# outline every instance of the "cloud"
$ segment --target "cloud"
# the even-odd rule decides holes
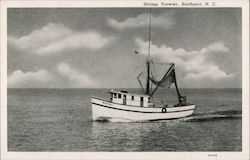
[[[229,50],[227,47],[226,48],[224,43],[219,41],[220,42],[211,43],[213,44],[208,45],[208,47],[207,47],[209,51],[214,52],[216,52],[219,53],[217,52],[222,53],[228,53],[229,51]]]
[[[175,63],[176,67],[180,70],[181,74],[185,80],[190,82],[205,81],[205,82],[212,81],[220,81],[231,78],[234,76],[232,73],[228,74],[224,71],[220,69],[213,59],[212,60],[211,55],[222,54],[228,54],[229,50],[224,43],[219,41],[220,42],[215,42],[206,46],[199,51],[187,51],[181,48],[174,49],[165,45],[159,46],[151,43],[151,56],[156,58],[159,61],[166,63]],[[148,43],[138,38],[134,41],[137,45],[141,54],[147,55],[147,49]]]
[[[92,87],[96,87],[96,84],[87,74],[77,70],[73,68],[67,64],[62,62],[57,65],[57,69],[56,69],[59,74],[68,81],[69,81],[69,86],[67,87],[82,87],[87,88]]]
[[[143,13],[136,16],[137,17],[132,17],[128,18],[122,22],[120,22],[114,19],[108,19],[107,22],[111,27],[118,29],[135,28],[139,28],[148,27],[149,25],[149,17],[148,13]],[[156,27],[164,29],[170,29],[175,24],[174,17],[173,19],[174,12],[165,12],[165,13],[158,15],[153,15],[152,13],[151,21],[152,27]]]
[[[13,73],[9,75],[7,79],[8,83],[8,87],[13,88],[17,88],[21,87],[21,88],[25,86],[26,87],[31,87],[35,86],[39,87],[41,84],[41,83],[45,84],[43,83],[49,82],[52,78],[52,76],[46,70],[42,69],[35,72],[28,72],[24,73],[23,71],[19,70],[14,71]]]
[[[212,88],[217,87],[217,88],[230,87],[230,83],[231,83],[235,75],[233,74],[227,74],[223,71],[218,68],[218,66],[211,66],[211,67],[204,71],[196,74],[190,73],[187,74],[184,78],[184,84],[186,81],[186,85],[190,88],[201,88],[208,87]]]
[[[64,24],[59,24],[49,23],[49,24],[41,28],[42,29],[32,31],[29,35],[23,36],[19,38],[12,36],[8,36],[8,40],[9,44],[19,49],[20,49],[32,52],[36,54],[43,55],[47,55],[51,54],[60,53],[64,51],[69,50],[84,48],[93,50],[100,49],[106,46],[112,39],[112,37],[105,37],[99,33],[94,31],[79,32],[71,30],[63,25]]]
[[[10,74],[7,79],[8,83],[8,88],[47,88],[51,87],[68,88],[82,87],[86,88],[95,87],[97,86],[95,82],[90,78],[90,76],[83,72],[75,69],[69,66],[68,64],[64,63],[60,63],[56,65],[56,69],[51,69],[53,70],[49,71],[42,69],[39,70],[34,72],[28,72],[24,73],[23,71],[19,70],[17,70]]]
[[[218,66],[211,66],[210,68],[202,72],[196,74],[192,73],[188,73],[185,77],[185,79],[196,81],[197,80],[201,80],[201,79],[203,80],[208,79],[217,80],[231,77],[234,75],[232,74],[227,74],[218,68]]]

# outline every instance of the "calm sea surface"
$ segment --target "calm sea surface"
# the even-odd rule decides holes
[[[90,99],[92,95],[104,97],[105,89],[8,89],[8,150],[11,151],[242,151],[242,119],[241,115],[242,105],[242,98],[241,89],[182,89],[181,92],[188,97],[188,102],[197,104],[197,108],[193,116],[177,120],[169,120],[150,122],[115,123],[113,122],[92,122],[92,116]],[[176,94],[173,89],[167,92],[161,90],[155,96],[155,100],[160,101],[167,101],[174,102],[176,98]]]

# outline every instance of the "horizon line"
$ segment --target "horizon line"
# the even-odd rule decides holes
[[[50,87],[46,88],[45,87],[35,88],[28,88],[30,87],[24,88],[20,88],[16,87],[18,88],[7,87],[7,89],[111,89],[109,90],[114,89],[141,89],[139,88],[123,88],[125,87],[117,88],[74,88],[76,87],[69,88],[71,87],[67,88],[48,88]],[[231,88],[178,88],[181,89],[242,89],[242,87],[233,87]],[[168,88],[165,90],[170,89],[176,89],[174,88]],[[166,89],[164,88],[158,88],[161,89]]]

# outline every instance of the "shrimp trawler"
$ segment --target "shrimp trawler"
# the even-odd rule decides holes
[[[130,93],[127,91],[116,91],[112,89],[109,92],[110,98],[107,100],[101,98],[93,97],[91,98],[92,106],[92,116],[93,120],[106,120],[111,121],[114,119],[124,121],[147,121],[164,120],[181,118],[186,117],[192,115],[195,109],[195,105],[187,103],[186,96],[182,96],[179,91],[177,84],[176,76],[175,71],[175,67],[173,63],[163,65],[168,65],[165,70],[161,76],[156,76],[154,66],[159,63],[154,62],[150,57],[150,44],[151,22],[151,11],[150,9],[149,20],[149,37],[148,56],[146,62],[146,70],[145,74],[146,86],[144,87],[141,79],[145,72],[141,72],[137,78],[142,89],[143,93],[140,94],[136,93]],[[159,88],[165,89],[169,88],[174,83],[177,94],[178,100],[176,104],[159,104],[155,103],[153,97]]]

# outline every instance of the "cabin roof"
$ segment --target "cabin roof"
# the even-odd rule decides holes
[[[138,96],[143,97],[151,97],[149,95],[139,94],[134,93],[130,93],[126,91],[114,91],[113,89],[108,92],[110,93],[116,93],[121,94],[135,96],[137,96],[140,97]]]

